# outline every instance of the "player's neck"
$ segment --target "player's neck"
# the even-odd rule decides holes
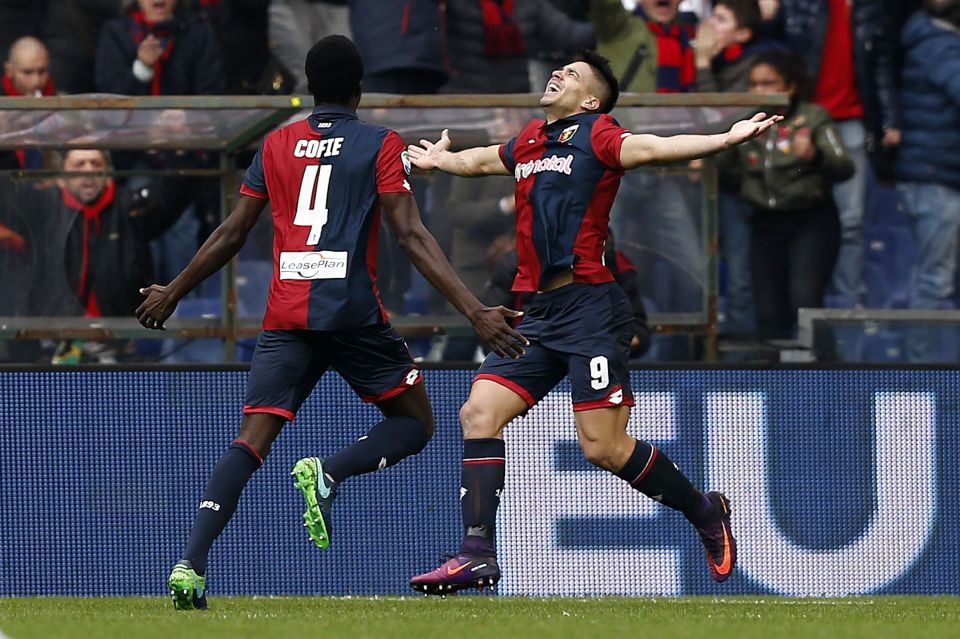
[[[329,110],[352,111],[356,112],[357,107],[350,104],[326,102],[321,102],[319,103],[315,102],[314,109],[325,110],[323,109]]]
[[[547,124],[551,124],[556,121],[586,112],[580,109],[571,110],[567,108],[550,106],[548,107],[544,107],[544,113]]]

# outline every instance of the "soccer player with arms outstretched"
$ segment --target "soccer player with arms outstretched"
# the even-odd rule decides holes
[[[646,495],[682,513],[700,533],[712,578],[721,583],[732,573],[736,559],[736,543],[730,529],[730,504],[720,492],[700,493],[660,449],[626,434],[629,409],[634,404],[627,367],[633,333],[631,305],[602,260],[610,209],[624,171],[654,162],[679,162],[704,157],[756,137],[783,118],[761,114],[736,124],[725,134],[663,137],[631,133],[609,116],[620,90],[606,58],[587,50],[551,77],[540,101],[546,120],[533,120],[506,144],[450,152],[447,131],[436,144],[424,140],[408,148],[413,164],[425,170],[438,169],[457,176],[515,175],[517,264],[514,292],[535,293],[518,328],[530,343],[520,359],[492,353],[482,363],[460,415],[464,437],[461,506],[465,534],[459,553],[432,571],[411,578],[412,589],[429,594],[445,594],[466,588],[492,586],[501,578],[494,543],[494,524],[504,481],[505,448],[502,434],[507,424],[530,409],[567,375],[570,379],[578,440],[586,458]]]
[[[423,449],[434,432],[433,412],[419,372],[403,340],[391,326],[379,300],[375,271],[376,241],[381,207],[386,213],[397,238],[417,268],[471,323],[480,337],[505,358],[521,355],[524,340],[505,320],[520,314],[502,307],[485,308],[458,279],[432,236],[424,227],[407,178],[410,168],[403,142],[396,132],[362,122],[357,115],[364,66],[355,44],[341,35],[321,39],[306,56],[305,71],[316,106],[309,118],[268,134],[245,176],[238,204],[188,265],[167,287],[154,285],[140,291],[148,297],[136,313],[146,328],[161,329],[181,298],[238,254],[269,198],[274,222],[274,268],[266,313],[251,365],[239,434],[215,466],[206,486],[188,542],[167,581],[176,609],[206,608],[206,567],[209,550],[236,510],[241,492],[269,452],[271,445],[329,367],[337,371],[365,402],[375,403],[385,417],[358,441],[324,460],[314,457],[298,460],[292,473],[306,501],[305,524],[314,543],[324,549],[330,544],[330,508],[339,484],[350,477],[386,468]]]

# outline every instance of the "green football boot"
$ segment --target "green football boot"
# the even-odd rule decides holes
[[[190,561],[182,560],[175,565],[168,578],[167,584],[176,610],[188,610],[207,609],[207,604],[205,584],[205,577],[198,575],[194,570]]]
[[[329,548],[332,530],[331,517],[331,507],[336,494],[336,483],[330,480],[323,471],[323,460],[316,457],[302,458],[295,464],[291,474],[295,479],[295,487],[300,490],[306,503],[306,509],[303,516],[304,520],[303,526],[307,528],[310,538],[320,550]]]

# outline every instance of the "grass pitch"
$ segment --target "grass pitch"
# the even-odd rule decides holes
[[[837,638],[858,637],[873,639],[916,637],[931,639],[960,637],[960,597],[876,597],[832,600],[765,597],[642,599],[609,597],[590,599],[539,599],[460,596],[447,598],[258,598],[216,597],[207,612],[175,612],[166,598],[0,598],[0,629],[12,639],[46,639],[52,637],[92,639],[140,639],[178,637],[185,639],[219,639],[308,637],[326,639],[409,637],[419,639],[438,637],[494,637],[498,639],[553,637],[614,638],[620,637],[701,638]]]

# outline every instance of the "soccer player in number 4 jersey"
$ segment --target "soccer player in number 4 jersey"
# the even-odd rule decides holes
[[[541,400],[565,375],[570,377],[577,436],[586,458],[646,495],[682,513],[700,533],[712,578],[721,583],[733,572],[737,549],[730,527],[730,506],[719,492],[700,493],[660,449],[626,434],[629,408],[634,404],[627,366],[632,335],[631,305],[602,260],[610,209],[624,171],[653,162],[679,162],[704,157],[756,137],[783,118],[761,114],[736,124],[725,134],[663,137],[631,133],[609,116],[620,90],[606,58],[587,50],[562,69],[553,72],[540,101],[546,120],[533,120],[507,144],[450,152],[447,130],[435,144],[424,140],[408,148],[413,164],[425,170],[438,169],[458,176],[515,175],[517,264],[514,292],[535,293],[518,328],[530,342],[520,359],[493,353],[482,363],[460,415],[464,437],[461,506],[465,535],[459,552],[436,569],[411,579],[411,588],[431,595],[496,584],[500,577],[494,542],[494,522],[504,482],[505,448],[502,434],[506,425]]]
[[[147,296],[136,315],[146,328],[162,329],[180,299],[236,255],[270,199],[274,224],[274,270],[266,313],[251,365],[239,434],[212,471],[183,554],[167,580],[176,609],[206,608],[206,560],[211,546],[234,513],[244,486],[266,457],[273,442],[329,367],[338,372],[364,401],[376,404],[385,417],[357,442],[324,460],[314,457],[302,459],[294,466],[295,483],[306,499],[305,525],[315,544],[324,549],[330,544],[330,508],[339,484],[350,477],[383,469],[423,449],[434,431],[432,409],[419,372],[402,339],[391,326],[378,298],[375,264],[380,209],[385,210],[398,241],[424,276],[471,322],[478,335],[504,358],[520,356],[525,341],[505,320],[520,314],[503,307],[485,308],[458,279],[431,234],[424,228],[407,178],[411,166],[398,133],[362,122],[355,114],[361,95],[362,59],[353,43],[342,35],[321,39],[306,56],[305,70],[316,107],[308,118],[268,134],[245,177],[237,206],[181,273],[167,287],[154,285],[140,291]]]

